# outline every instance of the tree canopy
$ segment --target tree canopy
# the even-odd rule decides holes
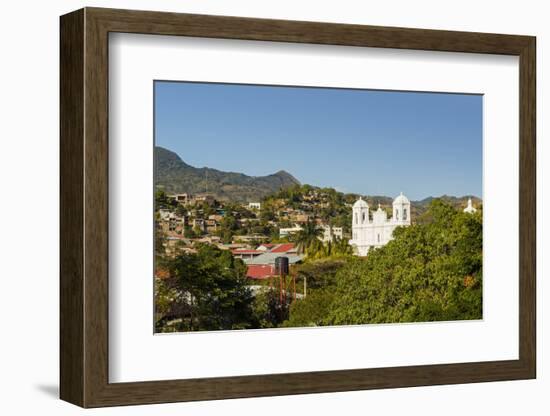
[[[221,250],[209,245],[203,245],[198,248],[197,253],[185,253],[165,261],[164,267],[168,270],[170,277],[163,286],[170,286],[173,291],[167,291],[165,287],[158,288],[157,295],[167,293],[171,296],[176,296],[179,304],[176,313],[171,315],[169,311],[164,311],[164,318],[158,323],[157,328],[161,330],[166,321],[171,317],[180,319],[179,329],[191,331],[201,330],[240,329],[257,327],[257,322],[252,308],[254,299],[246,280],[246,265],[239,259],[235,259],[230,252]],[[162,301],[157,300],[157,304],[164,305]]]
[[[410,226],[395,229],[392,240],[383,247],[372,249],[366,257],[353,256],[345,239],[323,245],[319,239],[319,230],[313,222],[308,223],[293,239],[306,254],[304,263],[293,267],[291,275],[295,278],[299,296],[295,301],[287,295],[283,306],[277,295],[276,282],[253,282],[246,279],[246,266],[242,260],[233,257],[230,251],[217,248],[211,245],[198,245],[195,253],[183,253],[171,258],[157,258],[157,267],[161,267],[169,277],[156,278],[157,331],[183,330],[188,331],[205,330],[386,323],[482,319],[482,207],[474,214],[464,213],[445,201],[434,199],[424,214]],[[233,232],[233,218],[229,217],[223,224],[223,231]]]
[[[426,214],[427,219],[409,227],[397,228],[394,233],[394,239],[385,246],[371,251],[366,258],[353,258],[337,274],[334,302],[330,305],[324,325],[402,322],[419,322],[447,320],[481,319],[482,313],[482,212],[471,215],[455,210],[452,206],[439,200],[433,200]]]

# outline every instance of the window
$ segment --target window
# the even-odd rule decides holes
[[[377,234],[377,240],[379,244],[380,242],[380,234]]]
[[[362,223],[366,222],[365,221],[365,214],[363,211],[362,216]]]
[[[355,224],[358,224],[358,216],[356,212],[355,215]]]
[[[403,220],[407,220],[407,210],[408,209],[404,208],[403,213]]]

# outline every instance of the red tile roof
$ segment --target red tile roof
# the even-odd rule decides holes
[[[247,272],[247,277],[253,279],[266,279],[275,274],[272,266],[270,265],[248,265]]]
[[[284,243],[277,246],[270,251],[272,253],[285,253],[294,249],[294,244],[292,243]]]
[[[260,248],[262,246],[267,248],[271,248],[276,246],[278,244],[270,243],[263,243],[265,244],[260,244]]]

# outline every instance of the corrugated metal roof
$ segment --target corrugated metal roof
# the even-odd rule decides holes
[[[249,265],[247,271],[247,277],[253,279],[265,279],[275,274],[272,266],[270,265]]]
[[[287,257],[290,264],[294,264],[302,260],[304,256],[298,255],[289,254],[287,255],[283,255],[279,253],[268,252],[255,257],[251,259],[245,259],[244,262],[249,265],[274,264],[277,257]]]
[[[235,249],[237,250],[232,250],[232,253],[235,254],[261,254],[265,252],[260,250],[241,249]]]

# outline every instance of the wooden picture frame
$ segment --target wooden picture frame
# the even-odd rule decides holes
[[[61,158],[60,326],[60,395],[62,399],[83,407],[93,407],[328,392],[536,378],[536,274],[536,222],[535,63],[536,42],[535,37],[323,23],[92,8],[84,8],[60,18],[61,42],[60,58],[61,74],[60,109]],[[509,55],[518,56],[520,69],[519,116],[520,121],[519,256],[519,360],[347,370],[125,383],[109,383],[108,374],[108,111],[108,36],[110,32],[287,42]]]

